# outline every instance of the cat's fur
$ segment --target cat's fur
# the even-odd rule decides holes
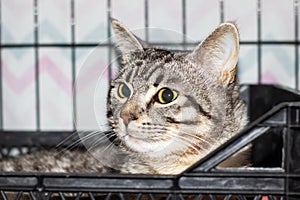
[[[239,87],[236,77],[236,65],[238,60],[239,42],[239,37],[237,29],[233,23],[223,23],[215,30],[192,52],[177,52],[150,47],[135,36],[117,20],[112,20],[112,27],[117,40],[117,46],[121,53],[121,70],[116,79],[112,81],[108,101],[108,118],[120,148],[127,154],[127,160],[120,165],[122,173],[133,173],[178,174],[209,153],[237,133],[246,125],[247,121],[245,105],[239,98]],[[0,163],[1,171],[13,170],[24,171],[47,171],[72,172],[76,171],[83,172],[106,172],[102,165],[89,156],[85,156],[85,161],[77,163],[74,159],[81,160],[86,152],[68,152],[64,154],[59,154],[53,157],[47,152],[28,155],[22,158],[24,162],[13,158]],[[163,104],[159,100],[158,94],[163,89],[169,89],[175,97],[171,102]],[[235,159],[230,160],[223,166],[238,166],[246,164],[248,157],[244,155]],[[125,97],[119,94],[121,89],[126,86]],[[38,168],[33,166],[45,165],[47,162],[47,167]],[[57,163],[68,167],[57,167]],[[99,165],[92,167],[87,167],[91,165]],[[31,162],[25,162],[28,158]]]

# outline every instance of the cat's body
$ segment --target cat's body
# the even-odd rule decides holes
[[[105,167],[101,162],[89,155],[89,153],[85,150],[73,149],[75,150],[66,150],[62,151],[55,149],[51,150],[44,150],[38,151],[28,154],[22,155],[18,157],[14,157],[6,158],[0,162],[0,167],[1,171],[9,171],[11,172],[16,171],[39,172],[48,172],[67,173],[65,172],[73,173],[77,172],[84,173],[108,173],[112,172],[110,168]]]
[[[175,52],[148,47],[116,20],[112,20],[112,26],[116,36],[118,47],[122,55],[121,59],[122,69],[116,79],[112,81],[108,101],[108,119],[121,150],[126,152],[127,157],[123,163],[119,165],[121,173],[134,173],[177,174],[183,171],[241,130],[246,125],[247,121],[245,106],[239,97],[239,88],[235,75],[239,47],[238,32],[234,25],[230,23],[225,23],[221,25],[212,33],[192,52]],[[56,164],[58,159],[60,164],[71,162],[72,165],[66,164],[68,167],[62,170],[56,168],[43,170],[32,167],[22,168],[23,164],[15,159],[6,160],[0,163],[0,169],[5,171],[9,169],[7,164],[13,165],[18,162],[18,167],[10,167],[10,169],[28,171],[38,171],[81,172],[107,172],[100,163],[98,167],[85,167],[89,165],[95,165],[100,162],[90,160],[92,156],[86,156],[86,161],[77,163],[76,159],[82,159],[74,153],[73,159],[63,159],[64,154],[59,154],[62,158],[51,159],[47,159]],[[227,162],[226,166],[239,166],[248,163],[248,155]],[[31,160],[42,158],[42,153],[35,153]],[[72,152],[67,151],[67,155],[72,156]],[[82,170],[77,165],[88,169]],[[46,161],[41,160],[41,166]]]

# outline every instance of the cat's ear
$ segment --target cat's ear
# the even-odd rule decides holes
[[[238,31],[236,27],[233,23],[223,23],[217,28],[193,51],[192,56],[196,63],[200,67],[204,67],[207,72],[212,76],[217,77],[221,83],[226,85],[233,82],[235,78],[236,68],[237,63],[238,59],[239,45],[239,36]]]
[[[126,54],[131,52],[134,51],[143,51],[146,44],[132,33],[122,24],[117,20],[115,19],[111,19],[111,21],[112,29],[115,35],[117,44],[116,44],[118,49],[120,50],[122,54]]]

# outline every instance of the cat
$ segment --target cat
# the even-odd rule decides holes
[[[245,105],[239,96],[239,85],[236,76],[236,66],[238,61],[239,43],[239,33],[234,23],[222,23],[191,52],[183,51],[173,51],[165,49],[152,47],[137,37],[116,19],[112,19],[111,24],[116,38],[117,48],[121,55],[121,70],[110,86],[107,103],[107,116],[114,138],[115,144],[127,155],[119,164],[119,173],[158,174],[179,174],[243,129],[247,123],[247,114]],[[100,161],[88,155],[87,151],[66,151],[61,154],[55,154],[55,150],[37,152],[15,158],[8,158],[0,162],[0,171],[7,171],[84,172],[98,172],[105,173],[112,172]],[[247,153],[238,155],[224,162],[222,166],[243,166],[249,164],[249,156]]]

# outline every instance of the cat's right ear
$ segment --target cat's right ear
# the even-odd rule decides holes
[[[135,51],[143,51],[146,44],[143,43],[142,40],[141,40],[132,33],[122,24],[117,20],[115,19],[111,19],[111,21],[112,29],[115,35],[117,48],[121,51],[122,54],[126,54]]]
[[[207,73],[209,73],[211,78],[216,78],[220,82],[225,85],[231,83],[235,80],[236,66],[238,61],[239,45],[239,36],[238,31],[234,23],[223,23],[217,28],[196,48],[192,54],[192,57],[198,66],[205,69]]]

